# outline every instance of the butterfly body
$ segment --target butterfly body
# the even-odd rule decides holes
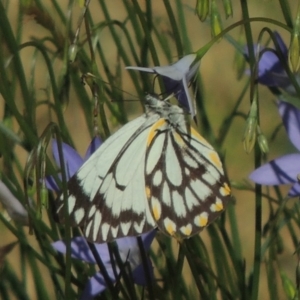
[[[82,226],[84,234],[89,241],[96,242],[104,242],[128,235],[139,235],[156,227],[168,235],[185,238],[189,237],[197,233],[214,220],[223,210],[230,199],[230,190],[218,155],[209,143],[194,129],[187,123],[182,109],[165,101],[162,101],[149,94],[146,98],[146,113],[125,125],[108,139],[84,164],[70,180],[68,184],[68,206],[70,221],[73,226]],[[62,195],[58,201],[58,213],[60,220],[64,221],[64,201]]]

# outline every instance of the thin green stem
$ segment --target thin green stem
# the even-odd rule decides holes
[[[177,25],[177,23],[169,0],[163,0],[169,19],[174,37],[174,41],[176,46],[177,52],[178,57],[182,57],[184,55],[184,51],[181,39],[179,28]],[[179,24],[181,24],[180,22]]]
[[[293,28],[293,22],[291,12],[288,1],[286,0],[279,0],[279,1],[281,8],[282,13],[286,22],[287,26],[291,29]]]

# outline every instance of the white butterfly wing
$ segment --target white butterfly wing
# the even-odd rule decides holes
[[[144,165],[146,148],[145,141],[147,137],[148,128],[136,135],[133,141],[126,145],[121,151],[118,161],[115,161],[104,178],[99,190],[96,194],[92,202],[89,212],[84,233],[89,240],[97,241],[106,241],[125,236],[139,235],[153,228],[155,224],[150,212],[145,190]]]
[[[68,210],[70,221],[72,226],[83,226],[85,235],[87,239],[93,242],[103,242],[127,235],[137,235],[152,229],[155,225],[149,209],[145,192],[144,165],[146,147],[145,142],[149,128],[158,117],[157,115],[147,116],[143,115],[127,124],[110,137],[105,142],[83,165],[68,183]],[[59,216],[60,221],[64,221],[64,208],[63,195],[61,195],[57,211]]]
[[[152,215],[160,230],[169,235],[181,238],[186,238],[196,234],[218,217],[230,200],[230,191],[228,183],[223,171],[222,164],[217,153],[207,141],[191,127],[187,128],[190,125],[178,126],[171,126],[163,120],[153,125],[149,132],[148,146],[146,153],[145,167],[146,189]]]

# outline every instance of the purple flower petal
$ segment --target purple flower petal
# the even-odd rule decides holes
[[[53,176],[46,176],[45,181],[46,188],[49,190],[57,192],[60,190]],[[62,176],[58,175],[59,178],[62,178],[60,177]]]
[[[83,294],[82,294],[80,299],[84,300],[88,299],[92,299],[94,297],[98,294],[102,292],[106,289],[106,282],[102,274],[97,272],[94,276],[89,279],[85,287]],[[145,274],[143,265],[142,264],[135,268],[132,273],[134,282],[139,285],[141,285],[145,286],[147,282],[146,281],[146,276]],[[106,268],[106,270],[112,282],[116,281],[112,267],[111,266]],[[150,274],[150,278],[154,278],[154,274],[152,265],[150,260],[148,258],[147,260],[149,267]],[[117,274],[119,274],[119,271],[117,271]]]
[[[276,87],[285,88],[289,85],[290,85],[290,80],[286,72],[285,71],[283,64],[279,59],[277,55],[272,51],[265,51],[262,55],[259,61],[258,72],[258,79],[259,83],[260,83],[267,86],[272,86]]]
[[[300,110],[288,103],[283,101],[279,101],[278,105],[278,109],[281,116],[287,133],[290,140],[296,148],[300,151]]]
[[[124,237],[116,240],[121,258],[124,261],[128,260],[130,262],[132,269],[133,269],[138,266],[141,262],[140,253],[140,251],[136,237]],[[156,230],[153,230],[141,235],[142,240],[143,240],[145,251],[148,251],[156,233]]]
[[[297,175],[300,174],[300,154],[291,154],[280,157],[262,166],[251,173],[249,177],[252,180],[257,183],[267,185],[275,185],[293,183],[297,181]]]
[[[83,163],[86,160],[96,151],[96,149],[100,147],[102,143],[101,139],[99,137],[95,137],[91,142],[87,150],[84,161],[73,148],[68,145],[64,143],[62,144],[63,152],[65,163],[65,167],[67,174],[67,181],[73,176]],[[46,185],[47,189],[58,192],[59,188],[55,180],[52,176],[46,176]],[[59,155],[57,141],[53,138],[52,145],[52,152],[56,163],[59,167],[60,165]],[[61,179],[61,174],[57,176]]]
[[[140,260],[140,255],[136,237],[125,237],[116,240],[119,250],[120,255],[123,261],[129,261],[130,265],[133,270],[133,278],[135,283],[142,285],[146,285],[146,278],[144,268]],[[89,263],[95,263],[94,257],[84,237],[74,237],[71,242],[71,256]],[[87,283],[80,299],[92,299],[92,298],[106,289],[106,283],[102,274],[97,272]],[[96,249],[104,264],[107,272],[112,281],[115,282],[115,278],[111,263],[107,244],[95,244]],[[157,231],[153,230],[141,236],[146,250],[148,250]],[[62,241],[58,241],[51,244],[58,252],[65,253],[66,251],[66,244]],[[150,278],[154,277],[151,261],[147,258],[148,268],[150,271]]]
[[[300,185],[297,181],[297,183],[295,183],[289,191],[288,194],[289,197],[293,197],[300,196]]]
[[[152,243],[156,234],[156,230],[154,230],[156,229],[152,230],[146,233],[141,235],[142,240],[144,245],[144,247],[146,251],[149,250]]]
[[[71,256],[74,258],[82,260],[89,263],[96,263],[96,261],[92,252],[84,237],[79,236],[74,238],[73,238],[71,242]],[[94,244],[98,253],[102,260],[104,264],[106,264],[110,262],[110,257],[108,249],[107,244]],[[61,241],[57,241],[51,244],[58,252],[62,253],[66,253],[66,246],[65,242]]]
[[[281,35],[276,31],[274,31],[275,38],[283,55],[283,56],[287,56],[288,54],[288,49],[285,43],[281,37]]]
[[[89,279],[85,286],[85,288],[80,298],[82,300],[87,300],[92,299],[97,295],[104,291],[106,288],[106,283],[104,278],[102,274],[98,272],[94,276]],[[112,281],[115,282],[115,277],[112,268],[108,269],[107,270],[108,274]]]
[[[65,169],[67,173],[67,179],[71,177],[72,177],[82,164],[83,160],[75,150],[70,146],[68,144],[62,143],[63,155],[64,157]],[[52,145],[52,151],[55,161],[59,167],[61,167],[60,162],[58,148],[57,141],[53,138]]]
[[[83,294],[82,294],[80,299],[84,300],[91,299],[105,290],[107,286],[106,285],[105,279],[101,273],[97,273],[92,277],[90,278],[85,287]],[[147,283],[143,265],[142,264],[135,268],[132,273],[134,282],[139,285],[145,286]],[[116,281],[112,267],[109,267],[106,269],[108,274],[112,281],[112,283]],[[152,265],[150,259],[146,259],[149,266],[150,276],[150,278],[154,278],[154,274]],[[119,274],[118,270],[117,273]]]
[[[97,136],[93,138],[86,152],[84,160],[85,161],[101,146],[102,142],[102,140]]]
[[[116,240],[122,260],[125,262],[127,259],[131,264],[133,269],[134,268],[141,263],[140,257],[140,253],[136,237],[124,237]],[[89,247],[84,237],[79,236],[71,239],[71,257],[82,260],[89,263],[96,263],[94,256]],[[103,243],[104,244],[94,244],[98,253],[102,260],[105,265],[111,264],[110,260],[110,256],[107,244]],[[144,244],[145,250],[148,251],[157,231],[153,230],[141,236]],[[65,242],[61,241],[57,241],[51,244],[58,252],[62,253],[66,253],[66,247]]]
[[[186,109],[186,111],[190,112],[190,102],[194,108],[194,104],[192,98],[191,99],[188,89],[188,85],[187,80],[188,79],[184,78],[180,81],[174,81],[174,80],[167,77],[162,77],[164,84],[167,93],[174,93],[174,95],[177,99],[181,106]]]
[[[263,76],[266,72],[268,72],[276,65],[280,62],[277,55],[274,52],[270,51],[265,51],[262,55],[259,62],[259,76]]]
[[[263,76],[267,72],[272,72],[268,74],[270,75],[278,73],[283,73],[286,75],[282,64],[277,55],[272,51],[265,51],[262,55],[259,62],[259,76]],[[278,32],[274,31],[275,38],[278,44],[280,50],[283,56],[287,59],[288,50],[284,42]]]
[[[179,103],[194,117],[196,113],[195,107],[193,102],[189,94],[187,86],[189,81],[193,78],[197,71],[200,65],[200,61],[196,61],[197,59],[197,54],[190,54],[185,56],[175,63],[171,65],[163,66],[156,66],[152,68],[136,67],[129,66],[125,69],[131,69],[153,73],[155,73],[161,76],[165,86],[166,92],[169,94],[174,93],[174,95],[178,100]]]
[[[144,266],[142,263],[139,265],[134,269],[132,273],[134,282],[139,285],[146,286],[147,284],[146,276],[144,268]],[[148,269],[150,273],[149,275],[152,280],[154,277],[154,273],[152,264],[150,259],[147,258]]]
[[[290,86],[290,80],[285,71],[282,61],[279,60],[278,56],[274,52],[269,50],[265,50],[260,58],[258,68],[258,80],[261,84],[272,87],[277,87],[281,88],[286,89]],[[284,42],[279,34],[275,30],[274,32],[275,38],[278,44],[280,50],[285,60],[287,59],[288,50]],[[248,49],[246,46],[244,52],[247,57],[248,55]],[[261,51],[263,51],[264,47],[257,48]],[[257,53],[256,45],[255,50]]]

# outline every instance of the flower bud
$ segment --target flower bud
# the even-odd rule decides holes
[[[206,19],[208,15],[209,11],[209,0],[197,0],[195,11],[195,12],[198,16],[201,21],[204,22]]]
[[[39,191],[39,200],[41,200],[37,202],[36,213],[36,217],[39,219],[43,218],[42,217],[42,210],[43,208],[48,209],[48,192],[46,187],[44,181],[39,188],[38,193]]]
[[[254,99],[251,105],[249,115],[247,119],[246,126],[244,134],[244,138],[243,142],[244,146],[244,150],[249,154],[252,150],[255,144],[256,139],[257,127],[258,124],[257,119],[257,101],[258,100]]]
[[[68,51],[69,57],[69,62],[72,63],[75,61],[78,50],[78,48],[77,44],[71,44],[69,48],[69,53]]]
[[[232,17],[233,16],[233,12],[231,0],[223,0],[223,4],[225,12],[226,20],[228,17]]]
[[[298,33],[293,33],[289,50],[288,54],[288,58],[289,66],[292,72],[297,72],[297,71],[299,68],[300,63],[299,56],[299,37]]]
[[[251,187],[250,183],[249,183],[245,181],[235,181],[234,180],[230,181],[230,183],[231,188],[232,188],[240,190],[243,190],[251,188]]]
[[[256,138],[256,130],[257,122],[256,118],[248,118],[244,135],[244,150],[249,154],[252,150],[255,144]]]
[[[42,184],[40,192],[41,202],[42,207],[48,209],[48,192],[47,188],[43,185]]]
[[[292,281],[285,273],[281,272],[280,277],[281,275],[282,284],[284,291],[287,297],[287,299],[294,299],[294,298],[296,294],[296,290],[294,285]]]
[[[221,33],[222,31],[222,25],[220,15],[218,10],[217,7],[215,0],[212,0],[211,5],[211,33],[213,37],[214,37]]]
[[[291,41],[288,54],[288,58],[289,66],[292,72],[297,72],[299,68],[300,62],[300,57],[299,59],[300,53],[299,45],[300,43],[300,5],[299,3],[294,29],[293,27],[293,32],[291,37]]]
[[[257,139],[258,143],[259,146],[262,153],[267,154],[269,152],[269,148],[267,139],[266,139],[265,135],[264,135],[260,132],[258,135]]]

